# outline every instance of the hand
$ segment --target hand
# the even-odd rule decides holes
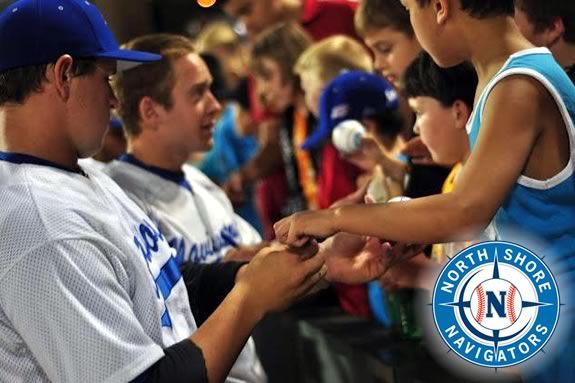
[[[363,237],[345,233],[340,233],[323,242],[319,252],[325,257],[328,270],[326,280],[351,284],[358,284],[365,283],[378,278],[384,278],[389,284],[397,279],[395,269],[401,269],[403,265],[409,263],[410,259],[419,254],[424,247],[423,245],[403,244],[391,244],[372,237]],[[414,275],[407,275],[408,278]]]
[[[345,233],[339,233],[322,243],[320,253],[326,258],[327,272],[326,279],[333,282],[339,282],[349,284],[362,284],[378,278],[386,271],[386,259],[390,250],[390,246],[386,243],[382,244],[380,240],[376,238],[363,237]]]
[[[386,260],[386,269],[388,270],[422,253],[426,246],[426,245],[417,244],[397,243],[392,244],[388,243],[389,248],[388,255],[389,255]]]
[[[362,140],[361,148],[356,152],[346,156],[346,160],[365,171],[371,171],[375,166],[381,162],[383,157],[388,156],[385,150],[378,140],[373,136],[367,133]]]
[[[321,239],[328,238],[337,231],[334,225],[334,221],[336,209],[328,209],[326,210],[311,211],[296,213],[275,223],[274,228],[277,240],[283,243],[294,247],[298,247],[302,246],[312,238]]]
[[[432,289],[438,274],[441,270],[441,265],[429,259],[422,252],[416,256],[399,263],[389,269],[379,278],[379,282],[383,287],[388,289],[411,288]]]
[[[381,286],[387,290],[393,290],[407,288],[419,288],[418,279],[419,271],[418,269],[411,260],[407,260],[386,271],[386,272],[381,275],[378,281]]]
[[[336,208],[344,206],[359,204],[363,203],[366,195],[367,189],[371,180],[371,177],[360,187],[354,192],[343,198],[333,203],[329,208]]]
[[[402,151],[402,154],[409,156],[414,164],[427,165],[435,165],[430,152],[419,136],[416,136],[406,143],[406,145]]]
[[[228,197],[234,206],[242,205],[245,201],[244,182],[240,172],[238,171],[231,174],[226,182],[224,183],[223,188]]]
[[[241,246],[237,248],[233,248],[227,251],[223,259],[224,262],[233,261],[240,262],[244,262],[249,261],[261,250],[271,244],[268,242],[263,242],[253,245]]]
[[[237,277],[235,287],[244,291],[250,307],[262,316],[268,313],[285,309],[293,302],[307,293],[322,281],[327,271],[324,258],[321,254],[317,254],[319,248],[316,241],[309,241],[306,245],[297,249],[292,249],[284,245],[274,244],[260,251],[242,271]]]

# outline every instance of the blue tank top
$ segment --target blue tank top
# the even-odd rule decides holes
[[[574,175],[575,153],[575,87],[561,67],[556,62],[547,48],[535,48],[519,52],[511,56],[495,77],[491,80],[482,93],[468,124],[468,130],[471,148],[475,146],[481,128],[483,111],[488,96],[497,83],[508,76],[520,74],[529,76],[539,81],[554,98],[562,116],[569,136],[570,158],[566,167],[552,178],[545,180],[535,180],[522,175],[517,181],[507,198],[496,214],[490,226],[489,235],[498,239],[511,239],[512,233],[519,232],[537,237],[546,243],[545,250],[554,256],[555,272],[575,275],[575,179]]]
[[[546,256],[546,263],[550,265],[562,292],[562,302],[567,304],[566,309],[562,309],[560,314],[567,329],[567,334],[575,332],[574,305],[575,294],[570,294],[575,284],[575,145],[575,87],[563,69],[557,64],[549,50],[545,48],[535,48],[519,52],[511,56],[483,91],[467,126],[472,151],[480,133],[483,112],[487,98],[497,83],[508,76],[520,74],[529,76],[539,81],[554,98],[562,116],[569,137],[570,157],[567,166],[552,178],[545,180],[535,180],[522,175],[518,179],[511,192],[497,212],[486,234],[493,239],[509,240],[530,247],[526,242],[535,237],[539,243],[536,248],[540,255]],[[563,382],[572,381],[575,377],[575,342],[567,342],[567,349],[554,350],[560,353],[550,365],[536,367],[533,375],[526,377],[526,382]]]

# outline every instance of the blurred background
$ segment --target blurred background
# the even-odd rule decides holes
[[[220,0],[121,0],[117,1],[103,0],[92,0],[105,15],[113,30],[119,42],[123,42],[140,35],[153,32],[169,32],[185,34],[191,37],[196,37],[203,25],[218,19],[225,19],[226,17],[220,8]],[[1,10],[15,0],[0,0],[0,8]]]

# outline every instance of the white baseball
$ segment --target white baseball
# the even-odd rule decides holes
[[[514,285],[507,281],[502,279],[491,279],[481,283],[476,287],[471,296],[470,306],[473,317],[476,322],[485,328],[492,330],[501,330],[509,327],[515,323],[521,314],[522,306],[522,299],[520,293]],[[489,308],[488,292],[493,293],[496,299],[495,306],[503,305],[505,316],[500,317],[493,303]],[[504,292],[505,299],[501,302],[501,293]]]

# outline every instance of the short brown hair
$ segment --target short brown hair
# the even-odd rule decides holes
[[[260,59],[265,58],[269,58],[278,64],[280,68],[283,80],[295,82],[297,78],[293,72],[293,68],[298,58],[312,43],[310,36],[298,25],[294,23],[282,23],[264,31],[255,41],[251,53],[251,57],[253,70],[257,73],[262,72]]]
[[[575,2],[572,0],[515,0],[515,6],[526,14],[529,21],[534,25],[536,33],[540,33],[552,25],[555,19],[562,18],[565,30],[563,37],[565,41],[572,44],[575,43]]]
[[[33,93],[41,91],[45,81],[47,81],[46,72],[51,64],[41,64],[11,69],[0,73],[0,106],[7,104],[23,104],[29,96]],[[73,60],[72,71],[74,76],[84,76],[89,75],[95,72],[97,59],[93,58],[82,58]]]
[[[242,44],[239,36],[228,22],[224,21],[215,21],[204,26],[195,40],[195,45],[200,53],[209,52],[213,49],[220,46],[227,46],[238,47]]]
[[[143,64],[114,76],[113,86],[118,100],[118,112],[122,120],[125,131],[128,136],[136,136],[141,134],[139,108],[139,103],[146,95],[169,110],[172,106],[171,92],[175,84],[175,78],[173,72],[173,61],[195,51],[192,41],[184,36],[169,34],[152,34],[137,38],[125,44],[123,48],[156,53],[162,55],[162,60],[154,62]]]
[[[373,68],[371,56],[367,51],[365,47],[352,38],[341,35],[337,35],[323,40],[312,45],[301,54],[296,63],[293,71],[300,76],[304,72],[311,72],[318,76],[319,80],[325,85],[334,78],[343,70],[361,70],[371,72]]]
[[[358,33],[363,37],[367,33],[376,29],[392,28],[404,33],[412,38],[414,34],[410,21],[409,13],[399,0],[361,0],[360,4],[355,14],[355,27]]]

